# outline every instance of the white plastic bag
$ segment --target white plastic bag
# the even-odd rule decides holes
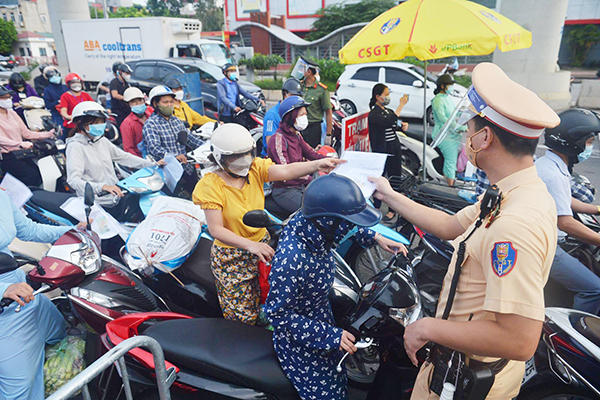
[[[155,199],[147,217],[131,234],[128,239],[126,245],[127,252],[130,256],[128,262],[129,266],[135,270],[141,270],[147,273],[150,267],[162,272],[170,272],[181,266],[196,246],[206,222],[203,210],[198,206],[187,200],[164,196],[160,196]]]

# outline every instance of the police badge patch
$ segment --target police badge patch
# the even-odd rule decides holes
[[[517,251],[513,247],[512,242],[496,242],[491,253],[492,263],[493,269],[497,276],[501,277],[505,276],[511,272],[515,265],[517,260]]]

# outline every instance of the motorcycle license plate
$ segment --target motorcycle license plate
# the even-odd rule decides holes
[[[523,377],[522,384],[523,385],[536,375],[537,371],[535,365],[535,358],[533,357],[527,361],[525,365],[525,372]]]

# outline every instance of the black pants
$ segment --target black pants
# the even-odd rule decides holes
[[[304,139],[311,147],[316,148],[321,142],[321,135],[322,131],[321,126],[321,122],[313,122],[308,125],[306,129],[301,133]]]
[[[393,176],[402,176],[402,158],[401,145],[398,139],[391,141],[385,141],[385,153],[389,154],[386,161],[384,172],[387,175],[388,179]],[[373,199],[373,203],[376,208],[379,208],[381,205],[381,201],[377,199]]]
[[[3,159],[0,161],[0,165],[3,171],[9,173],[28,186],[40,187],[42,183],[42,178],[38,167],[32,158],[17,160],[13,154],[9,153],[3,153],[2,155]]]
[[[299,186],[301,187],[278,188],[274,188],[272,194],[273,199],[279,206],[285,210],[290,214],[296,211],[301,207],[303,194],[305,186]]]
[[[229,115],[228,116],[222,115],[219,118],[221,122],[226,123],[233,123],[233,116]]]

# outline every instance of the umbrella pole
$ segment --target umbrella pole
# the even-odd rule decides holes
[[[424,92],[424,103],[423,124],[423,154],[422,161],[423,177],[423,181],[427,180],[426,179],[426,158],[427,136],[427,101],[426,97],[427,93],[427,70],[428,62],[426,59],[424,62],[424,80],[423,84]]]

